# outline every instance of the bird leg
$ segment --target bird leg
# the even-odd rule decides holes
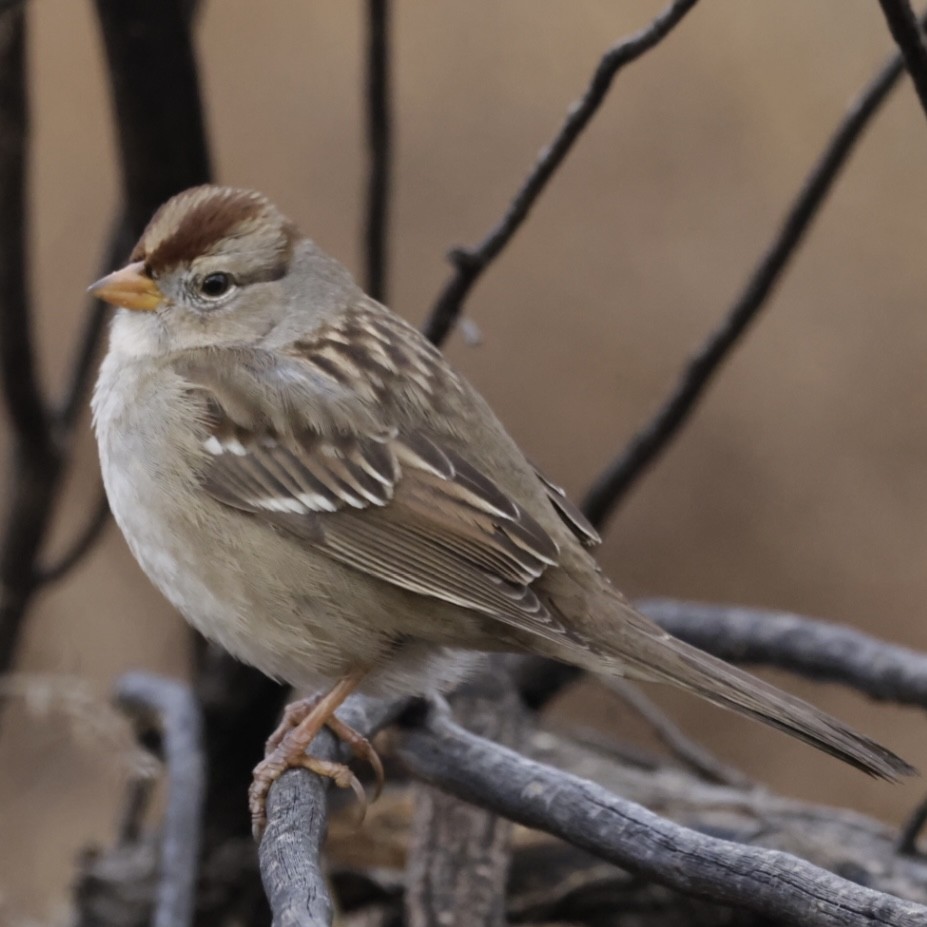
[[[356,671],[340,679],[328,692],[290,703],[285,709],[282,721],[266,742],[265,759],[254,768],[252,785],[249,790],[249,804],[255,836],[259,836],[266,822],[266,799],[271,785],[289,768],[305,768],[317,774],[331,779],[340,787],[352,787],[361,803],[362,813],[366,808],[366,796],[360,783],[346,765],[307,755],[305,751],[324,726],[328,727],[334,735],[351,747],[356,756],[369,762],[374,770],[377,782],[375,798],[381,793],[384,775],[381,761],[368,740],[334,715],[335,711],[357,687],[365,675],[365,671]]]

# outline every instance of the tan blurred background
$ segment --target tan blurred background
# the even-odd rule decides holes
[[[532,457],[576,495],[653,409],[687,355],[730,303],[847,102],[891,49],[879,10],[869,2],[726,1],[698,7],[661,48],[622,74],[595,122],[514,243],[471,296],[468,309],[485,337],[480,349],[451,344],[452,358],[482,389]],[[904,644],[927,649],[927,427],[922,414],[927,386],[927,273],[922,234],[927,196],[927,125],[906,85],[878,118],[772,304],[675,447],[611,524],[601,557],[607,569],[627,591],[779,607],[840,620]],[[443,253],[451,244],[474,242],[495,221],[540,146],[548,140],[607,44],[648,21],[662,5],[648,0],[476,0],[455,4],[401,0],[395,18],[398,143],[392,245],[392,306],[418,322],[448,272]],[[220,179],[266,190],[327,249],[358,270],[363,181],[359,2],[212,0],[200,24],[202,74]],[[35,287],[44,380],[58,389],[119,189],[99,43],[89,3],[32,0]],[[12,912],[45,919],[61,905],[78,848],[112,835],[122,780],[108,749],[75,741],[68,725],[13,709],[0,740],[0,890]],[[40,600],[25,635],[21,669],[81,675],[103,697],[114,678],[131,666],[180,675],[185,671],[184,626],[141,576],[114,529],[81,570]],[[898,788],[876,783],[783,737],[684,699],[665,699],[686,726],[724,757],[790,794],[851,805],[894,822],[922,796],[924,781]],[[925,722],[919,713],[875,706],[841,691],[786,682],[875,735],[926,769]],[[87,432],[56,539],[60,545],[97,490],[96,458]],[[600,721],[616,714],[616,705],[594,694]]]

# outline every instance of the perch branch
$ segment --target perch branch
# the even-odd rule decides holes
[[[259,848],[261,874],[277,927],[327,927],[331,924],[332,908],[325,877],[320,863],[320,851],[327,823],[326,798],[329,781],[305,770],[295,769],[283,774],[270,790],[267,803],[268,823]],[[340,718],[368,738],[395,720],[411,704],[409,699],[377,701],[354,695],[337,713]],[[329,761],[341,759],[340,747],[326,729],[313,742],[311,753]]]
[[[193,923],[204,793],[204,757],[202,751],[201,721],[198,704],[192,692],[186,685],[146,673],[132,673],[122,677],[117,687],[117,701],[142,724],[155,724],[161,736],[162,753],[170,776],[161,836],[159,873],[152,927],[182,927]]]
[[[390,20],[390,0],[367,0],[366,125],[369,165],[366,204],[366,217],[364,237],[366,258],[366,290],[373,298],[383,302],[387,300],[388,266],[388,232],[391,164],[392,158],[390,56],[389,34]]]
[[[563,123],[551,142],[544,148],[500,221],[476,247],[454,249],[450,255],[454,270],[437,299],[424,326],[424,334],[438,346],[443,343],[462,311],[464,301],[472,287],[506,246],[525,220],[534,204],[595,114],[606,96],[617,73],[626,65],[636,60],[661,42],[696,4],[697,0],[674,0],[648,26],[610,48],[600,60],[584,95],[571,106]]]
[[[582,508],[595,526],[601,527],[626,495],[631,487],[668,447],[688,420],[720,367],[763,307],[821,207],[856,143],[903,73],[905,67],[899,54],[885,65],[851,106],[804,183],[771,244],[752,273],[744,289],[715,331],[711,333],[684,368],[678,380],[656,413],[632,439],[619,455],[596,479],[586,495]]]
[[[448,739],[445,720],[432,713],[423,729],[406,734],[403,758],[414,774],[460,797],[520,822],[545,829],[584,848],[688,894],[705,895],[724,903],[741,904],[758,888],[753,882],[781,878],[791,887],[779,908],[774,907],[773,893],[768,887],[759,894],[753,910],[785,916],[811,902],[809,893],[821,892],[821,918],[796,922],[816,925],[849,924],[838,919],[833,895],[846,883],[817,869],[791,857],[715,841],[681,828],[666,830],[667,824],[632,805],[611,799],[608,821],[626,820],[633,831],[610,837],[597,850],[579,839],[588,820],[569,823],[569,811],[557,816],[562,794],[574,796],[572,779],[566,793],[548,777],[558,775],[545,768],[543,782],[532,769],[528,780],[511,777],[529,762],[479,740],[477,754],[471,754],[472,742],[461,748],[456,732]],[[840,682],[879,699],[927,707],[927,656],[877,640],[848,628],[791,614],[662,600],[646,600],[637,604],[667,630],[712,653],[732,661],[773,665],[817,679]],[[275,910],[298,910],[323,890],[314,880],[324,820],[311,832],[304,832],[305,822],[318,813],[324,798],[324,784],[307,772],[288,773],[271,792],[268,835],[261,849],[264,878]],[[576,671],[538,658],[513,659],[518,686],[538,707],[548,700]],[[854,924],[914,923],[906,903],[853,886]],[[346,719],[364,733],[376,729],[398,715],[406,704],[359,702],[364,712]],[[634,854],[640,832],[651,830],[644,867],[634,865],[621,854]],[[285,874],[294,867],[302,874],[292,896],[284,893]],[[714,894],[708,890],[728,861],[733,867]],[[696,852],[694,866],[688,870],[673,853]],[[504,783],[505,804],[486,795]],[[885,900],[889,919],[881,921],[874,911]],[[602,808],[597,796],[584,812],[593,815]],[[533,817],[546,808],[551,817],[544,825]],[[537,682],[550,669],[555,685]],[[315,925],[325,921],[293,919],[292,924]],[[418,747],[408,747],[414,737],[426,738]],[[272,875],[264,863],[276,860]],[[665,840],[678,849],[664,848]],[[476,755],[472,768],[467,758]],[[377,717],[374,724],[364,713]]]
[[[890,31],[900,51],[925,115],[927,115],[927,52],[919,24],[908,0],[879,0],[884,15]]]
[[[592,783],[535,762],[466,732],[452,721],[447,712],[433,708],[400,739],[399,756],[414,775],[450,793],[524,825],[553,834],[578,847],[640,875],[685,893],[743,907],[767,917],[806,927],[839,927],[872,925],[914,927],[925,922],[927,907],[862,887],[786,853],[732,843],[679,826]]]
[[[544,729],[535,731],[521,751],[535,760],[591,781],[613,793],[696,831],[733,841],[793,853],[806,861],[864,886],[927,905],[927,869],[922,858],[907,858],[896,853],[892,828],[853,811],[801,802],[752,785],[740,788],[711,784],[682,768],[662,765],[655,757],[639,763],[624,756],[624,746],[599,743],[591,747]],[[654,927],[684,924],[717,927],[719,923],[755,927],[770,921],[745,911],[695,899],[635,875],[541,832],[522,828],[514,831],[512,867],[506,896],[509,923],[566,923],[611,925],[646,911],[645,923]],[[369,923],[362,917],[373,908],[399,918],[402,889],[410,890],[400,871],[402,860],[397,848],[405,846],[416,814],[407,797],[394,787],[385,798],[384,824],[376,817],[352,835],[344,834],[326,843],[327,864],[345,924]],[[475,923],[470,919],[458,916],[456,923]]]

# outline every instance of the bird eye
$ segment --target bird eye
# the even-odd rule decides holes
[[[202,295],[210,299],[216,299],[226,294],[231,288],[233,284],[233,280],[230,274],[222,272],[214,272],[203,277],[199,284],[199,290]]]

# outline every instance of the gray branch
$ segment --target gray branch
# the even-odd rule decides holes
[[[204,792],[204,758],[202,750],[202,725],[198,703],[188,685],[151,674],[129,673],[121,679],[117,688],[117,701],[142,724],[155,726],[160,734],[162,751],[169,778],[166,808],[162,822],[158,879],[152,927],[182,927],[192,924],[198,868]]]
[[[592,854],[677,891],[813,927],[847,924],[927,924],[927,908],[847,881],[787,853],[712,838],[672,822],[583,779],[528,760],[496,744],[469,734],[440,712],[429,711],[404,734],[400,756],[412,775],[474,805],[555,835]],[[787,613],[655,599],[637,603],[670,632],[731,661],[773,665],[817,679],[841,682],[875,698],[927,706],[927,656],[838,625]],[[261,846],[262,873],[278,924],[318,927],[328,924],[331,910],[319,860],[325,825],[325,784],[303,770],[287,773],[272,790],[268,807],[270,825]],[[382,703],[356,699],[349,702],[343,717],[360,731],[372,735],[411,705],[409,699]],[[532,701],[555,690],[535,678],[549,670],[556,686],[573,676],[551,662],[529,657],[510,662],[522,690]],[[325,737],[319,741],[320,756],[336,757],[336,745]]]
[[[445,710],[431,709],[419,725],[405,732],[398,753],[413,775],[456,796],[527,826],[551,833],[573,845],[650,880],[685,893],[729,904],[804,927],[860,927],[867,925],[922,927],[927,921],[927,907],[857,885],[787,853],[720,840],[677,825],[586,780],[543,765],[465,731],[456,725]]]
[[[258,849],[262,879],[273,913],[275,927],[328,927],[332,920],[332,907],[320,859],[320,852],[327,824],[326,799],[329,781],[305,770],[294,769],[285,773],[270,790],[267,805],[268,824]],[[369,737],[395,720],[411,704],[409,699],[377,701],[354,695],[337,714],[355,730]],[[310,752],[324,759],[335,760],[342,758],[336,740],[325,730],[314,741]]]
[[[424,784],[413,785],[414,814],[409,841],[405,906],[408,927],[448,927],[479,924],[483,927],[503,927],[506,923],[506,889],[511,856],[511,822]],[[494,659],[488,670],[454,693],[453,702],[455,715],[471,732],[511,747],[520,747],[531,727],[510,675],[506,674],[499,658]]]

